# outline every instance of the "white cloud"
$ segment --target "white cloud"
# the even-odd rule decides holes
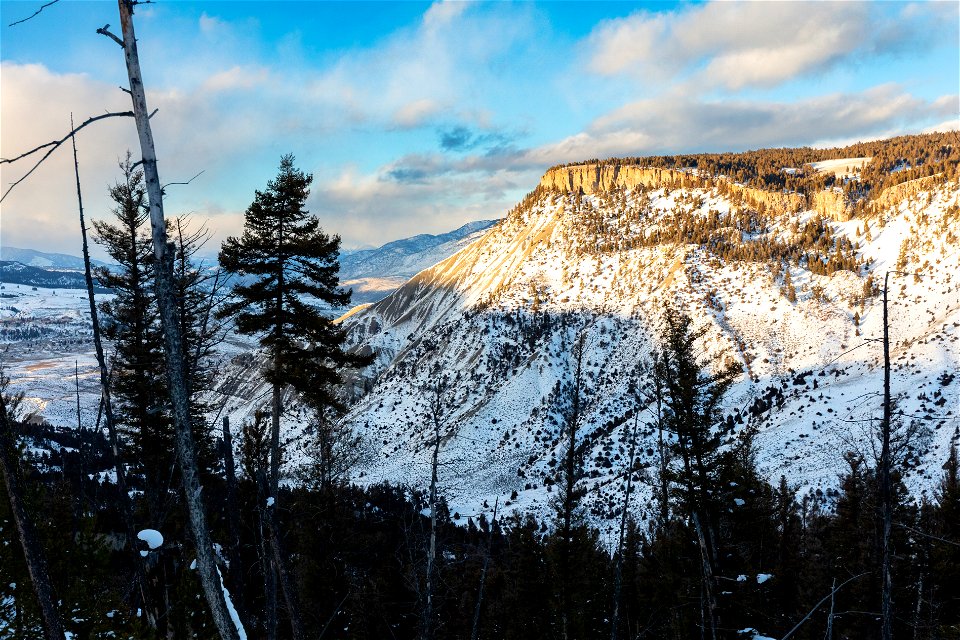
[[[394,113],[392,120],[395,125],[401,128],[415,128],[421,126],[441,112],[441,106],[436,101],[426,98],[421,98],[410,102],[399,107]]]
[[[196,217],[217,216],[220,209],[243,209],[254,188],[240,194],[236,186],[249,176],[251,160],[260,159],[266,150],[277,159],[282,152],[268,149],[280,139],[274,119],[265,117],[251,101],[233,100],[235,91],[248,96],[256,92],[260,75],[236,68],[210,76],[200,89],[189,91],[148,91],[149,106],[159,111],[152,121],[158,151],[160,175],[165,183],[185,180],[202,170],[204,174],[189,186],[170,186],[165,204],[168,216],[193,211]],[[82,74],[58,74],[41,65],[3,62],[0,98],[3,130],[0,140],[0,157],[10,157],[43,143],[62,137],[68,131],[71,110],[77,123],[107,111],[129,111],[129,97],[114,86]],[[56,151],[31,177],[15,188],[3,202],[2,243],[77,253],[79,242],[73,163],[69,144]],[[119,176],[117,161],[129,149],[138,154],[139,144],[132,118],[112,118],[91,124],[76,136],[85,208],[88,218],[108,217],[111,206],[106,190]],[[21,177],[33,164],[29,158],[0,166],[0,183],[8,185]],[[212,228],[236,232],[235,224],[224,218]]]
[[[820,96],[790,102],[729,100],[712,102],[676,96],[636,101],[597,119],[588,130],[589,135],[599,140],[626,130],[646,134],[656,145],[636,152],[722,151],[773,146],[811,144],[823,139],[863,136],[882,133],[915,130],[918,125],[950,114],[949,97],[928,101],[911,95],[894,85],[882,85],[861,93]]]
[[[417,183],[399,182],[386,175],[388,166],[374,173],[363,173],[351,166],[332,176],[317,175],[309,204],[311,211],[319,216],[324,227],[340,235],[346,247],[377,245],[416,233],[443,233],[474,220],[501,217],[532,184],[524,184],[522,191],[508,172],[486,175],[439,173],[427,181]]]
[[[435,29],[443,27],[449,24],[455,19],[464,13],[469,6],[468,2],[460,0],[442,0],[432,4],[425,13],[423,17],[423,24],[428,29]]]
[[[581,132],[536,147],[497,155],[477,155],[443,163],[439,156],[428,161],[409,158],[399,168],[428,175],[444,172],[509,170],[523,172],[558,164],[598,158],[694,152],[729,151],[768,147],[830,144],[838,140],[852,142],[861,139],[875,139],[920,131],[929,124],[956,113],[957,95],[945,96],[928,101],[905,92],[897,85],[882,85],[863,92],[819,96],[791,102],[737,100],[711,101],[679,94],[635,101],[598,118]],[[942,128],[955,120],[937,125]]]
[[[925,128],[921,133],[933,133],[937,132],[960,131],[960,118],[953,118]]]
[[[703,5],[685,5],[673,12],[640,12],[625,18],[603,22],[594,29],[587,42],[590,70],[601,75],[631,74],[643,79],[676,79],[684,75],[698,84],[738,90],[747,87],[772,87],[800,76],[822,71],[844,60],[902,50],[910,46],[922,48],[944,28],[939,18],[942,8],[924,6],[952,3],[927,3],[907,6],[898,13],[864,2],[714,2]]]
[[[268,69],[261,67],[246,67],[237,65],[226,70],[214,73],[205,79],[200,86],[199,93],[210,92],[215,93],[238,90],[251,90],[265,85],[269,79],[270,73]]]

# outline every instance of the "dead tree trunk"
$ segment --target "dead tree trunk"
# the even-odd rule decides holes
[[[660,494],[659,499],[659,525],[662,529],[666,528],[670,516],[668,471],[669,467],[669,451],[664,435],[663,406],[663,380],[656,372],[653,377],[654,389],[654,398],[656,405],[656,416],[658,435],[658,448],[659,464],[658,477]],[[655,354],[654,371],[658,369],[656,358],[660,357]]]
[[[495,501],[488,540],[488,544],[485,556],[482,570],[477,603],[475,611],[471,636],[471,640],[479,640],[479,624],[485,585],[485,581],[492,552],[493,538],[497,517],[499,496]]]
[[[142,163],[149,204],[153,245],[156,262],[156,292],[164,337],[167,370],[176,436],[176,448],[192,537],[196,546],[198,574],[215,625],[223,640],[239,640],[240,632],[228,612],[206,520],[206,513],[201,494],[191,422],[188,384],[173,281],[173,251],[167,240],[166,227],[156,153],[142,79],[133,20],[134,0],[117,0],[122,30],[122,40],[105,28],[97,30],[120,44],[124,50],[129,87],[142,155]]]
[[[240,554],[239,531],[239,511],[237,502],[236,481],[236,473],[231,430],[230,431],[229,417],[225,416],[222,421],[223,444],[224,450],[224,464],[226,480],[227,506],[226,513],[228,526],[230,567],[229,572],[230,584],[233,589],[233,600],[241,618],[245,620],[245,600],[242,559]]]
[[[86,497],[85,492],[85,468],[86,470],[84,439],[85,435],[81,415],[80,389],[79,386],[79,368],[78,361],[75,359],[75,384],[76,412],[78,428],[78,458],[79,462],[78,485],[78,498],[75,513],[75,527],[78,526],[80,520],[85,512]],[[66,476],[66,465],[64,463],[62,470]],[[73,533],[76,535],[76,528]]]
[[[47,640],[65,640],[64,629],[57,609],[44,555],[35,529],[24,502],[24,494],[19,460],[15,454],[16,442],[13,425],[8,415],[6,401],[3,397],[2,385],[0,385],[0,466],[6,487],[12,513],[19,536],[28,570],[41,611]]]
[[[102,342],[98,312],[96,303],[85,221],[76,145],[74,133],[71,138],[75,167],[75,173],[85,275],[85,281],[90,312],[94,346],[100,374],[101,390],[101,406],[110,444],[124,529],[125,545],[131,555],[135,576],[135,589],[139,591],[142,607],[150,627],[156,629],[157,612],[148,593],[143,562],[135,543],[135,531],[132,506],[127,488],[126,475],[119,452],[119,440],[116,429],[110,391],[110,379]],[[71,115],[71,130],[75,129]]]
[[[272,501],[267,507],[266,514],[270,552],[277,575],[272,587],[275,591],[278,582],[283,595],[294,640],[302,640],[305,636],[296,590],[288,569],[276,517],[282,451],[280,443],[280,417],[282,409],[282,383],[274,382],[273,387],[270,456],[269,490]],[[274,356],[274,370],[279,370],[279,353]],[[282,289],[282,275],[279,289]],[[272,597],[276,601],[276,593]],[[283,303],[278,300],[278,305]]]
[[[892,584],[890,571],[891,557],[890,541],[892,525],[892,504],[890,474],[891,470],[891,455],[890,451],[891,421],[890,364],[888,314],[888,282],[890,273],[886,272],[884,281],[883,302],[883,341],[884,363],[883,399],[882,444],[880,466],[880,493],[882,524],[882,564],[881,568],[882,586],[881,619],[881,640],[892,640]]]
[[[698,513],[695,511],[692,515],[692,519],[697,536],[701,554],[703,587],[707,602],[705,607],[709,624],[710,636],[712,640],[716,640],[717,636],[716,615],[716,601],[713,592],[713,587],[714,579],[711,560],[711,555],[704,534]]]
[[[270,530],[268,508],[268,487],[269,483],[266,477],[268,471],[260,468],[257,473],[258,499],[257,513],[259,518],[259,532],[258,547],[264,580],[264,628],[266,640],[277,640],[277,597],[276,578],[277,574],[274,564],[274,557],[272,553],[269,540]]]
[[[279,529],[276,523],[275,512],[275,506],[271,506],[268,510],[268,523],[273,559],[288,615],[294,640],[301,640],[305,638],[302,621],[300,616],[299,605],[295,586],[286,565],[286,560],[283,549],[283,544],[279,534]]]
[[[637,414],[635,414],[633,428],[631,433],[629,459],[627,470],[627,479],[617,547],[614,583],[614,595],[613,610],[611,618],[611,640],[617,640],[619,612],[622,586],[623,553],[625,534],[629,511],[629,505],[634,469],[637,433]]]
[[[572,537],[575,512],[579,502],[579,492],[577,486],[581,472],[578,453],[577,438],[581,409],[582,365],[585,346],[582,337],[575,346],[573,355],[575,360],[573,394],[570,411],[567,417],[567,448],[564,466],[564,491],[562,502],[560,576],[569,576],[572,560]],[[559,581],[561,636],[564,640],[569,638],[569,614],[571,607],[570,596],[566,578]]]
[[[422,640],[431,640],[433,629],[433,594],[434,588],[433,584],[437,546],[436,523],[438,470],[440,439],[439,424],[435,417],[434,437],[432,451],[431,480],[429,492],[430,518],[431,525],[429,549],[427,558],[426,579],[426,599],[423,617],[421,636]]]

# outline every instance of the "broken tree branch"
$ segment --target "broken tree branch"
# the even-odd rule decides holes
[[[188,180],[184,182],[173,182],[165,184],[161,187],[161,192],[163,193],[165,189],[169,186],[176,185],[188,185],[195,179],[201,175],[206,171],[202,170],[196,174]]]
[[[87,126],[97,121],[112,117],[133,117],[134,113],[130,111],[125,112],[110,112],[100,115],[91,117],[73,129],[60,139],[49,142],[41,145],[10,159],[4,158],[0,159],[0,164],[9,164],[18,161],[42,150],[47,149],[46,153],[37,162],[27,173],[18,180],[11,184],[0,198],[1,203],[15,187],[25,180],[55,151],[68,140],[78,132]]]
[[[122,39],[117,36],[109,31],[110,24],[106,24],[102,27],[97,29],[96,33],[103,35],[111,39],[118,44],[122,49],[123,45],[124,47]]]
[[[9,24],[8,26],[11,27],[26,22],[40,14],[45,8],[57,3],[60,0],[52,0],[43,5],[32,14],[27,17]]]

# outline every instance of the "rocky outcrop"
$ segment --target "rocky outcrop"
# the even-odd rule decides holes
[[[936,175],[919,178],[898,184],[884,189],[874,201],[874,205],[882,209],[893,206],[922,192],[930,191],[936,185],[944,181],[943,174]]]
[[[812,208],[822,215],[839,222],[845,222],[849,220],[853,217],[853,203],[849,201],[843,192],[829,189],[819,191],[813,195]]]
[[[692,174],[669,169],[649,168],[611,163],[609,164],[589,164],[555,168],[546,172],[540,182],[541,187],[549,190],[562,192],[579,191],[586,194],[611,191],[617,188],[627,189],[642,186],[646,188],[653,188],[665,186],[687,186],[699,182],[698,178]]]
[[[554,168],[546,172],[540,182],[541,188],[565,193],[578,190],[586,195],[611,191],[615,189],[650,188],[696,188],[716,185],[717,181],[703,178],[693,173],[663,168],[654,168],[614,163],[586,164]],[[805,207],[805,197],[796,193],[777,193],[748,187],[725,181],[724,187],[733,195],[749,206],[780,212],[791,212],[801,210]]]

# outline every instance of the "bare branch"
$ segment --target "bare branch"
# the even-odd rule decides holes
[[[4,158],[0,160],[0,164],[12,163],[29,156],[42,150],[47,149],[46,153],[37,162],[25,175],[11,185],[0,198],[1,203],[16,186],[25,180],[55,151],[65,142],[82,129],[96,121],[112,117],[133,117],[134,113],[131,110],[126,112],[110,112],[97,116],[90,117],[78,126],[73,129],[60,139],[46,143],[17,156],[9,159]]]
[[[123,41],[117,36],[109,31],[110,24],[106,24],[102,27],[97,29],[96,33],[103,35],[111,39],[116,42],[119,46],[123,47]]]
[[[817,609],[841,589],[845,585],[866,575],[869,572],[865,572],[848,579],[839,585],[834,587],[829,594],[819,601],[794,628],[790,630],[787,634],[783,636],[782,640],[788,640],[811,616]]]
[[[59,0],[52,0],[43,5],[38,9],[31,15],[27,17],[9,24],[8,26],[11,27],[25,22],[35,17],[41,13],[43,9],[59,2]]]
[[[188,180],[184,182],[174,182],[168,183],[162,186],[161,189],[162,193],[168,186],[175,185],[187,185],[191,183],[195,179],[205,172],[205,170],[202,170]]]
[[[894,523],[899,527],[921,536],[953,546],[960,547],[960,543],[940,537],[930,534],[924,532],[900,523]]]

